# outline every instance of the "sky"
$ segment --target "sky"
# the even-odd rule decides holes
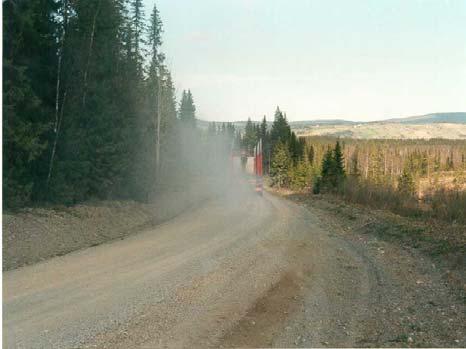
[[[210,0],[156,0],[164,28],[162,48],[167,57],[167,63],[174,77],[178,98],[184,88],[192,91],[199,119],[229,121],[250,119],[259,121],[265,114],[270,121],[277,106],[286,113],[289,121],[336,118],[363,121],[439,112],[466,111],[466,0]],[[144,0],[148,17],[154,5],[154,0]]]

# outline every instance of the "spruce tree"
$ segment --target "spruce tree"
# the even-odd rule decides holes
[[[273,151],[271,164],[270,167],[270,175],[272,182],[272,184],[278,186],[279,189],[287,185],[289,178],[289,172],[291,168],[291,157],[287,146],[284,142],[279,141],[276,145]]]
[[[260,137],[265,143],[265,139],[267,134],[267,124],[266,117],[264,116],[260,126]]]
[[[314,165],[315,152],[314,147],[312,144],[309,149],[308,156],[308,160],[311,166]]]
[[[319,185],[319,190],[320,188],[329,189],[337,189],[343,182],[346,176],[344,168],[344,161],[341,146],[338,140],[334,149],[329,148],[325,154],[322,162],[321,177]]]
[[[381,149],[377,146],[371,155],[369,159],[370,163],[369,162],[368,175],[369,179],[376,185],[381,185],[384,181],[384,157]],[[414,165],[414,161],[412,164]]]
[[[415,192],[416,188],[414,178],[412,174],[406,166],[403,170],[402,174],[399,176],[398,181],[398,190],[399,192],[404,194],[413,195]]]
[[[280,142],[288,144],[291,136],[291,130],[285,115],[281,111],[278,106],[275,113],[275,116],[270,135],[270,139],[272,144],[272,150],[278,142]]]
[[[123,198],[146,199],[154,178],[152,162],[154,158],[154,144],[159,144],[161,153],[167,154],[166,159],[176,159],[178,123],[173,82],[169,71],[164,65],[164,54],[160,51],[162,26],[157,9],[153,9],[148,33],[145,29],[142,0],[98,0],[94,1],[54,0],[22,1],[6,0],[2,2],[4,16],[3,99],[4,123],[3,134],[5,207],[22,206],[45,200],[71,204],[92,198],[103,199]],[[195,108],[191,92],[187,91],[181,104],[179,118],[191,125],[195,125]],[[168,160],[160,163],[167,168],[166,173],[173,173],[179,161],[170,164]],[[143,61],[145,36],[148,36],[149,60]],[[232,124],[225,127],[232,139],[236,131]],[[155,122],[155,109],[160,119]]]
[[[193,100],[192,94],[190,90],[184,90],[182,94],[179,110],[179,118],[181,122],[185,125],[192,127],[196,126],[196,118],[195,113],[196,109]]]
[[[302,159],[304,150],[304,146],[303,142],[299,139],[298,138],[294,132],[291,132],[290,138],[289,141],[289,147],[292,158],[294,164],[296,164]]]
[[[310,175],[309,166],[305,163],[306,162],[301,160],[299,161],[298,161],[297,165],[293,167],[292,171],[291,182],[291,187],[294,189],[301,190],[305,188],[309,185]]]
[[[334,171],[335,167],[333,150],[330,148],[328,148],[323,157],[321,167],[321,171],[320,175],[315,179],[313,187],[313,194],[319,194],[323,190],[327,190],[333,188],[334,179]]]
[[[264,116],[260,126],[260,139],[262,139],[263,162],[263,168],[265,173],[268,173],[270,164],[269,165],[271,154],[270,135],[268,131],[267,121],[265,116]]]
[[[137,73],[139,78],[142,78],[143,70],[142,65],[143,67],[144,47],[145,43],[144,34],[146,27],[144,16],[144,6],[142,0],[130,0],[130,8],[131,20],[134,46],[134,59],[136,63],[136,67]],[[152,18],[151,18],[151,20],[157,20]],[[154,10],[156,11],[155,5]],[[151,21],[151,26],[153,23]],[[157,12],[155,13],[157,16]]]
[[[251,120],[252,119],[248,118],[245,128],[245,130],[243,138],[243,145],[247,150],[248,152],[252,152],[258,141],[257,132],[255,125]]]
[[[344,164],[344,159],[340,143],[341,142],[337,141],[333,152],[333,160],[334,167],[333,171],[334,171],[335,180],[334,185],[336,186],[340,184],[344,179],[346,175],[345,173]]]
[[[2,2],[3,12],[3,114],[3,187],[5,198],[5,207],[22,206],[43,195],[48,169],[49,151],[48,145],[53,141],[53,129],[55,102],[55,92],[57,65],[57,40],[55,36],[58,31],[57,15],[59,10],[57,2],[51,0],[35,1],[16,1],[8,0]]]
[[[358,151],[356,151],[352,154],[350,163],[349,174],[353,177],[359,177],[360,175],[359,164],[358,155]]]
[[[209,122],[207,132],[210,137],[212,137],[216,135],[217,134],[217,130],[216,123],[214,122]]]
[[[321,181],[322,187],[328,188],[333,187],[335,172],[335,166],[333,153],[332,149],[329,148],[325,154],[322,161],[321,172]]]
[[[161,107],[161,112],[162,118],[161,123],[162,137],[168,140],[174,138],[173,132],[175,131],[177,120],[175,89],[171,75],[170,71],[167,70],[165,66],[162,67],[164,74],[163,72],[164,79],[162,80]],[[162,139],[162,145],[165,143]]]
[[[234,124],[230,122],[228,122],[227,125],[227,133],[230,139],[233,139],[235,136],[236,131],[235,128]]]

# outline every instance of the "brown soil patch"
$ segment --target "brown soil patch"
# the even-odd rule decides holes
[[[258,347],[271,346],[276,333],[279,329],[283,331],[282,325],[299,304],[298,302],[301,297],[299,293],[299,278],[294,272],[286,272],[278,282],[271,286],[264,296],[258,299],[243,318],[229,331],[225,335],[221,341],[223,347]]]

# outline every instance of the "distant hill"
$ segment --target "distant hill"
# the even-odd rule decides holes
[[[453,139],[466,139],[466,123],[447,123],[443,122],[421,123],[385,122],[380,122],[376,123],[362,123],[354,125],[317,125],[313,127],[294,129],[298,136],[325,136],[362,139],[430,139],[434,138]]]
[[[318,120],[292,121],[290,123],[291,128],[300,136],[313,135],[322,135],[338,137],[342,137],[366,139],[382,138],[389,139],[413,139],[426,138],[466,139],[466,112],[449,112],[447,113],[435,113],[417,116],[398,118],[393,118],[379,121],[363,122],[358,122],[338,119]],[[233,123],[237,129],[243,130],[247,121],[235,121]],[[198,120],[198,126],[205,129],[208,127],[208,122],[203,120]],[[272,121],[268,121],[268,128],[271,129]],[[216,123],[221,126],[221,121]]]
[[[448,112],[444,113],[434,113],[416,116],[393,118],[378,121],[360,122],[337,119],[321,120],[291,121],[290,126],[297,128],[304,128],[310,126],[321,125],[344,125],[367,124],[390,123],[417,124],[446,123],[453,123],[466,124],[466,112]]]
[[[319,125],[351,125],[356,124],[359,122],[345,120],[337,119],[330,119],[326,120],[317,120],[295,121],[291,121],[289,125],[293,128],[302,128]]]
[[[338,119],[319,119],[299,121],[290,121],[290,126],[294,129],[302,129],[314,126],[347,125],[391,123],[414,124],[450,123],[461,124],[466,124],[466,112],[446,112],[444,113],[434,113],[416,116],[393,118],[377,121],[361,122]],[[242,129],[246,126],[246,121],[233,121],[233,123],[238,129]],[[202,128],[207,128],[209,122],[204,120],[198,120],[198,126]],[[267,124],[270,128],[272,120],[268,120]],[[217,124],[222,124],[222,122],[217,122]]]
[[[453,123],[466,124],[466,112],[451,112],[449,113],[435,113],[417,116],[406,117],[402,118],[394,118],[372,123],[392,123],[415,124],[421,124],[444,123]]]
[[[466,112],[453,112],[451,113],[435,113],[423,115],[400,118],[394,118],[380,121],[364,122],[352,122],[337,120],[326,120],[320,123],[309,121],[290,123],[293,130],[300,136],[322,135],[336,137],[342,137],[364,139],[428,139],[433,138],[456,139],[466,139]]]

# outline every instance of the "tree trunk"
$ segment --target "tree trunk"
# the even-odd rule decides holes
[[[50,181],[53,168],[54,159],[56,151],[57,143],[64,112],[64,108],[66,100],[67,91],[65,91],[64,94],[62,103],[61,107],[60,116],[57,123],[57,126],[53,145],[52,150],[48,173],[46,185],[48,189]]]
[[[63,6],[63,24],[62,33],[60,41],[60,46],[58,54],[57,72],[56,87],[55,111],[54,133],[57,133],[57,129],[59,116],[59,96],[60,92],[61,74],[61,70],[65,38],[66,32],[68,15],[67,8],[67,1],[65,0]]]
[[[63,97],[60,115],[59,117],[59,102],[61,79],[61,71],[63,55],[65,38],[67,26],[68,17],[67,4],[67,0],[65,0],[63,4],[63,24],[62,33],[60,41],[60,46],[58,54],[56,87],[55,106],[54,136],[54,142],[52,150],[46,184],[46,188],[48,188],[52,172],[54,159],[56,151],[56,147],[59,134],[59,130],[61,122],[63,115],[64,105],[66,97],[66,90]]]
[[[157,109],[156,130],[156,180],[158,180],[158,178],[160,171],[160,135],[161,113],[161,99],[162,95],[161,88],[162,72],[159,68],[158,84],[157,99]]]
[[[88,75],[93,46],[94,39],[95,33],[95,29],[97,17],[100,9],[100,5],[101,1],[99,1],[93,18],[91,33],[89,43],[89,47],[87,61],[85,71],[84,70],[83,89],[82,107],[84,110],[86,102],[87,87]]]

